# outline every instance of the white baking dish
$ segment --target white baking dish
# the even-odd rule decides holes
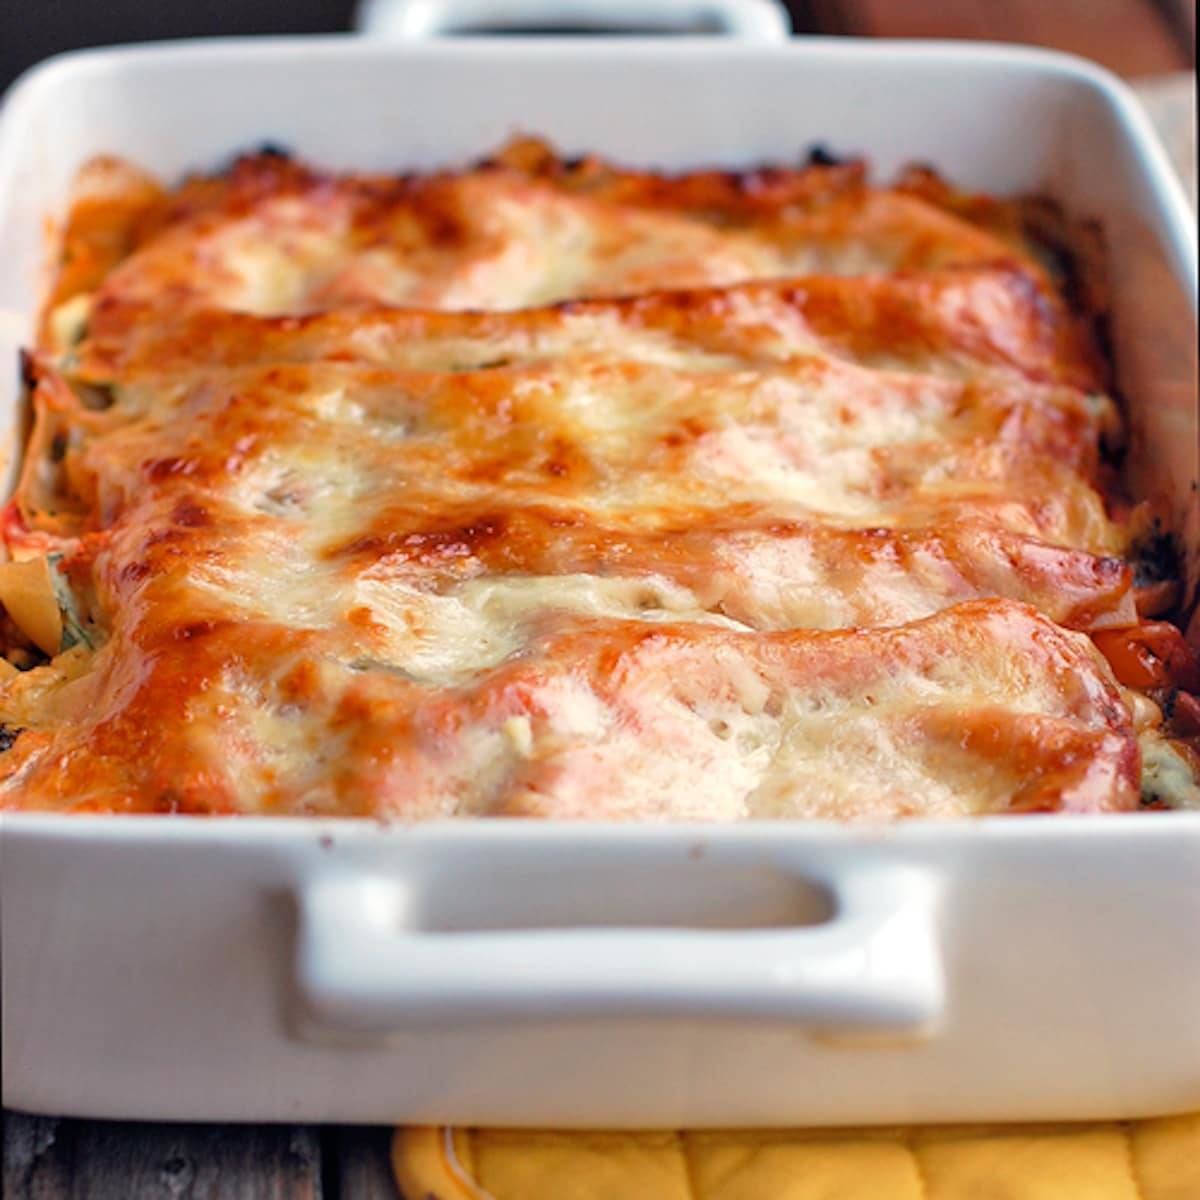
[[[27,1110],[92,1116],[650,1126],[1121,1117],[1200,1107],[1200,813],[1111,817],[1017,817],[868,829],[804,823],[715,827],[616,827],[503,822],[405,828],[347,822],[5,816],[2,827],[4,1102]],[[410,46],[326,39],[212,43],[84,53],[39,69],[10,96],[0,134],[0,324],[11,343],[28,336],[44,230],[80,160],[101,151],[126,155],[169,176],[269,138],[334,167],[421,167],[477,155],[519,128],[636,163],[676,166],[788,158],[813,141],[869,155],[884,174],[909,159],[929,160],[969,188],[1047,191],[1103,223],[1111,239],[1118,361],[1137,433],[1134,459],[1142,485],[1170,495],[1196,561],[1195,238],[1185,201],[1139,111],[1111,76],[1064,56],[984,47],[810,41],[779,46],[690,41],[444,43]]]

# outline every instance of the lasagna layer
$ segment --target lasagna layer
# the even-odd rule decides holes
[[[669,177],[559,159],[538,143],[520,143],[471,170],[412,176],[332,176],[266,153],[171,191],[111,160],[86,171],[39,345],[27,360],[34,416],[20,487],[5,515],[0,590],[10,665],[0,681],[0,806],[94,811],[723,820],[762,817],[869,819],[1039,811],[1114,811],[1191,795],[1189,751],[1154,703],[1172,693],[1172,721],[1188,710],[1189,650],[1138,612],[1170,603],[1170,577],[1144,578],[1143,516],[1114,490],[1122,427],[1091,340],[1021,229],[1017,206],[957,194],[925,175],[876,188],[859,163]],[[1135,655],[1170,646],[1156,675]]]
[[[604,296],[813,274],[859,274],[1007,261],[1020,251],[993,232],[902,190],[870,187],[860,167],[811,167],[791,172],[774,188],[760,186],[761,172],[725,177],[726,183],[708,188],[705,175],[677,178],[655,195],[639,187],[584,188],[565,175],[527,173],[502,160],[464,171],[399,177],[331,176],[271,153],[240,159],[221,176],[191,180],[171,196],[156,196],[142,179],[124,185],[143,202],[114,205],[108,197],[112,182],[129,176],[108,162],[93,169],[101,178],[84,186],[107,202],[69,242],[77,252],[110,268],[99,280],[76,268],[55,291],[59,303],[92,282],[100,302],[226,309],[263,315],[307,313],[382,303],[412,307],[518,309],[584,296]],[[105,250],[116,243],[130,252],[117,262]]]
[[[961,605],[921,622],[871,631],[757,633],[699,619],[648,620],[617,615],[638,608],[610,580],[564,590],[561,608],[517,598],[408,605],[393,589],[360,588],[360,604],[342,621],[313,627],[179,604],[185,582],[160,578],[140,595],[157,618],[132,625],[98,651],[87,671],[30,700],[40,719],[9,749],[7,786],[43,806],[156,811],[361,814],[410,819],[463,815],[716,819],[793,816],[856,818],[1042,810],[1099,811],[1132,807],[1138,795],[1139,747],[1123,692],[1084,635],[1065,632],[1031,609],[1002,600]]]
[[[463,371],[504,364],[614,357],[699,369],[744,365],[747,370],[820,354],[864,366],[968,380],[1007,372],[1036,383],[1060,384],[1096,394],[1102,384],[1089,346],[1060,300],[1043,292],[1024,270],[1002,266],[907,272],[849,278],[821,276],[698,290],[675,290],[617,299],[568,301],[555,306],[500,313],[369,307],[273,318],[209,309],[172,313],[170,321],[156,308],[108,297],[79,297],[65,306],[76,320],[64,322],[74,371],[97,382],[132,373],[193,370],[197,367],[334,360],[429,371]]]

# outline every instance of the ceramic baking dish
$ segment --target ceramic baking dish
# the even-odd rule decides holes
[[[1128,1117],[1200,1106],[1200,813],[1099,817],[1012,817],[868,828],[809,823],[634,827],[494,821],[404,828],[363,822],[6,815],[1,828],[4,1103],[29,1110],[100,1117],[654,1126]],[[1103,224],[1111,243],[1118,367],[1131,407],[1138,486],[1170,498],[1197,577],[1196,240],[1184,199],[1146,122],[1122,85],[1088,64],[1047,53],[958,45],[809,41],[778,45],[708,39],[506,40],[393,45],[351,38],[200,43],[81,53],[40,68],[12,92],[0,127],[0,361],[11,363],[35,308],[45,228],[79,162],[100,151],[125,155],[170,177],[268,139],[332,167],[395,168],[462,161],[521,129],[630,162],[670,167],[792,158],[811,142],[869,155],[880,173],[924,159],[970,189],[1047,192]],[[14,417],[15,379],[4,373],[6,413]]]

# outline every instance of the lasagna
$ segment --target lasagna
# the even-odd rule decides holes
[[[887,818],[1199,806],[1200,668],[1179,629],[1184,601],[1169,533],[1121,488],[1122,423],[1083,287],[1048,230],[1045,206],[960,194],[923,169],[877,185],[863,166],[817,153],[799,166],[666,176],[558,154],[524,139],[464,170],[390,176],[325,173],[269,148],[169,190],[126,162],[94,161],[80,175],[48,303],[23,364],[32,413],[18,488],[3,513],[0,573],[0,807],[65,812],[339,815],[405,820],[494,815],[608,819]]]

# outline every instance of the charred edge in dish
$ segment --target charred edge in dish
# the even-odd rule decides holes
[[[257,144],[236,152],[218,164],[215,174],[219,175],[233,170],[240,164],[258,159],[273,160],[279,162],[293,162],[296,157],[295,152],[282,143],[267,139]]]
[[[1044,255],[1058,287],[1088,346],[1092,366],[1098,372],[1103,388],[1118,401],[1123,412],[1128,410],[1118,388],[1113,368],[1114,354],[1111,320],[1111,297],[1106,240],[1101,226],[1095,220],[1071,220],[1057,202],[1047,196],[1028,195],[1018,198],[1017,204],[1023,232],[1036,249]]]
[[[1135,586],[1145,586],[1169,580],[1179,579],[1182,575],[1183,549],[1177,536],[1171,531],[1164,528],[1160,519],[1155,516],[1151,529],[1133,543],[1130,549],[1128,560],[1133,571]]]
[[[810,145],[804,156],[804,164],[808,166],[825,167],[834,167],[843,165],[854,160],[850,158],[836,154],[829,150],[826,144],[819,142]]]

